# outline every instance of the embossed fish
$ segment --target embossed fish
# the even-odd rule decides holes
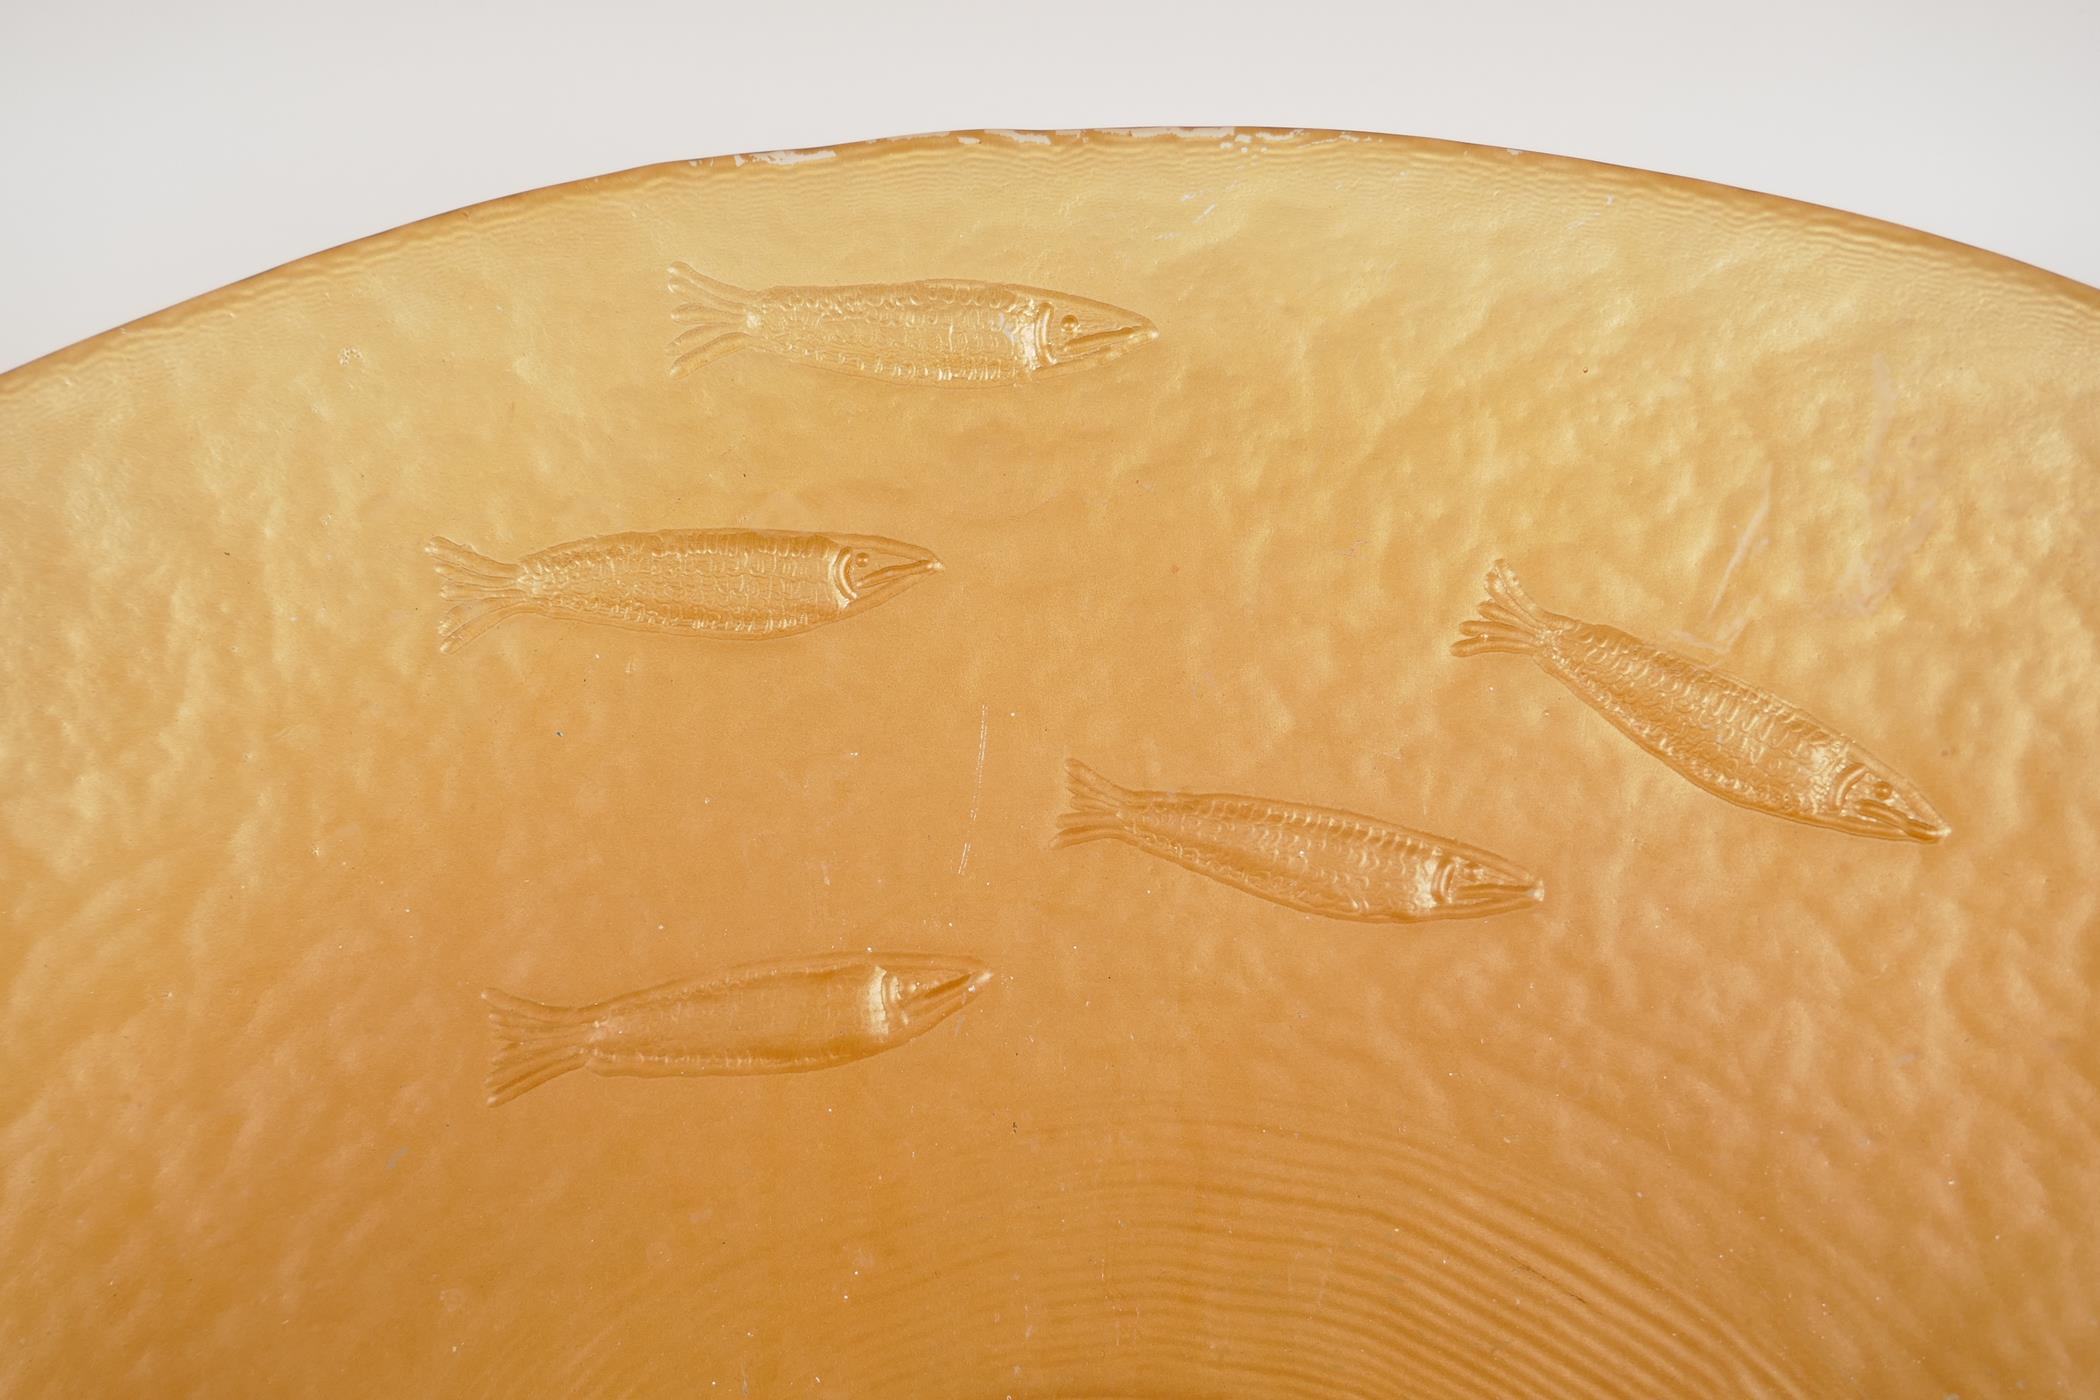
[[[878,1054],[926,1033],[981,992],[994,976],[983,964],[956,956],[873,952],[747,966],[706,978],[675,982],[584,1006],[550,1006],[493,989],[483,992],[492,1031],[499,1040],[485,1084],[488,1104],[495,1107],[573,1069],[609,1076],[759,1075],[829,1068]]]
[[[1729,675],[1649,644],[1619,630],[1548,612],[1529,599],[1507,562],[1494,562],[1479,617],[1464,623],[1452,651],[1461,656],[1506,652],[1529,656],[1643,748],[1707,791],[1738,805],[1803,823],[1883,839],[1937,842],[1950,834],[1947,823],[1909,782],[1855,743],[1798,707]]]
[[[1101,839],[1117,839],[1203,875],[1302,912],[1358,921],[1406,922],[1491,915],[1516,910],[1543,899],[1542,882],[1499,856],[1458,842],[1343,811],[1247,796],[1125,789],[1076,760],[1066,764],[1071,810],[1060,816],[1055,844],[1061,847]]]
[[[942,567],[936,556],[915,546],[879,537],[745,529],[685,529],[600,536],[545,548],[514,564],[491,559],[452,541],[435,537],[424,546],[440,574],[442,597],[457,603],[440,625],[441,651],[452,652],[514,614],[530,613],[637,629],[746,640],[787,636],[873,608]]]
[[[1065,293],[1009,284],[956,280],[829,286],[782,286],[752,292],[706,277],[685,263],[673,263],[668,288],[677,302],[672,317],[685,328],[671,340],[671,373],[678,377],[746,346],[829,369],[886,380],[936,384],[1009,383],[1110,360],[1157,337],[1157,330],[1146,318],[1112,305]]]

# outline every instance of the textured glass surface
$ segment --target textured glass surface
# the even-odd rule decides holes
[[[0,377],[1,756],[0,1390],[9,1394],[998,1396],[2091,1395],[2100,1385],[2100,1044],[2094,997],[2100,910],[2100,293],[1989,255],[1842,214],[1623,169],[1383,136],[1209,131],[953,135],[648,168],[462,211],[281,268]]]

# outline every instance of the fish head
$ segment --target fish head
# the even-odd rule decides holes
[[[1846,756],[1851,760],[1840,770],[1830,794],[1830,823],[1848,832],[1883,839],[1935,843],[1947,837],[1951,828],[1930,804],[1909,782],[1866,756],[1854,752]]]
[[[848,612],[860,611],[880,604],[921,580],[943,570],[940,560],[928,550],[895,540],[869,536],[849,536],[835,539],[831,563],[831,580]]]
[[[1045,369],[1084,363],[1104,362],[1157,338],[1158,330],[1148,319],[1136,313],[1104,303],[1058,293],[1042,293],[1037,314],[1037,345]]]
[[[1435,913],[1447,916],[1483,916],[1515,911],[1543,900],[1544,883],[1523,869],[1484,852],[1467,850],[1439,858],[1431,877],[1431,900]]]
[[[920,1035],[959,1010],[988,986],[995,976],[990,968],[971,959],[951,955],[879,954],[876,959],[881,969],[880,993],[888,1022],[906,1036]]]

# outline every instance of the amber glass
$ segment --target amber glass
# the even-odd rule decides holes
[[[464,210],[270,272],[0,377],[0,613],[4,613],[0,1391],[11,1395],[1084,1397],[2090,1395],[2100,1389],[2100,1033],[2093,1006],[2100,921],[2100,293],[1984,253],[1845,215],[1671,178],[1503,151],[1331,132],[964,134],[655,167]]]

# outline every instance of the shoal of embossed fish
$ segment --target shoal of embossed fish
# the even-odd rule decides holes
[[[603,1076],[755,1075],[824,1069],[875,1055],[926,1033],[982,991],[994,975],[980,963],[956,956],[871,952],[741,967],[716,976],[672,983],[578,1007],[546,1005],[492,989],[482,993],[498,1043],[485,1084],[488,1103],[495,1107],[569,1071],[584,1068]]]
[[[1018,382],[1078,366],[1101,364],[1157,337],[1156,327],[1140,315],[1108,304],[1064,293],[1008,284],[955,280],[832,286],[789,286],[750,291],[708,278],[685,263],[673,263],[668,274],[676,321],[684,328],[671,340],[672,374],[680,376],[746,346],[837,371],[910,383],[979,384]]]
[[[1876,838],[1936,842],[1950,834],[1947,823],[1909,782],[1840,733],[1793,705],[1734,677],[1656,647],[1612,627],[1591,624],[1547,611],[1531,601],[1506,562],[1494,562],[1479,617],[1464,623],[1452,650],[1461,657],[1495,652],[1528,655],[1631,739],[1707,791],[1738,805],[1804,823]]]
[[[1059,817],[1057,846],[1114,838],[1237,888],[1303,912],[1359,921],[1405,922],[1483,916],[1516,910],[1543,899],[1542,883],[1500,856],[1461,843],[1348,812],[1254,797],[1124,789],[1078,761],[1067,761],[1071,810]]]
[[[647,630],[749,640],[790,635],[873,608],[943,566],[929,551],[880,537],[745,529],[687,529],[607,535],[556,545],[507,564],[440,537],[424,546],[440,574],[442,597],[457,603],[440,625],[441,650],[451,652],[514,614],[529,613]]]

